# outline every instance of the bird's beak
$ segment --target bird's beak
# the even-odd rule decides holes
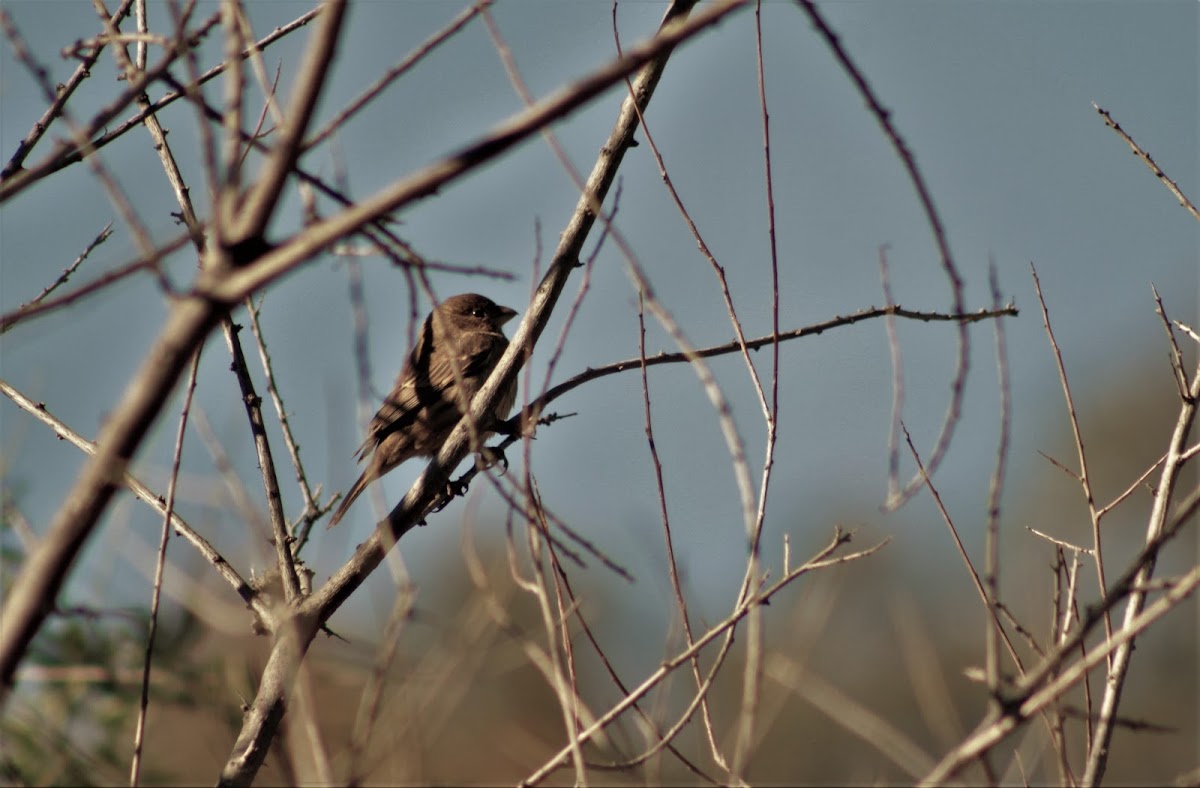
[[[499,311],[496,323],[499,327],[503,325],[519,313],[515,310],[505,306],[499,306]]]

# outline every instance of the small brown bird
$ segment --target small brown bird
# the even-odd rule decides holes
[[[425,320],[413,349],[385,402],[371,421],[367,437],[357,452],[359,463],[367,461],[367,465],[334,514],[329,527],[336,525],[366,486],[412,457],[431,457],[437,453],[509,345],[501,327],[517,313],[513,309],[498,305],[482,295],[471,293],[448,297]],[[506,418],[515,401],[516,383],[515,379],[495,407],[494,415],[497,420]]]

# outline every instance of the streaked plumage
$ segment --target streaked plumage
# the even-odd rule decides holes
[[[448,297],[425,319],[414,348],[399,375],[392,390],[372,420],[366,438],[357,453],[359,462],[368,464],[331,518],[330,527],[338,523],[355,500],[369,484],[412,457],[429,457],[435,454],[461,418],[463,411],[488,377],[509,344],[501,327],[517,313],[481,295],[469,293]],[[514,381],[496,406],[494,413],[497,419],[505,419],[515,402],[516,386]],[[455,359],[460,377],[456,378]]]

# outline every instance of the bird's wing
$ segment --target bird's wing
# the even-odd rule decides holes
[[[397,377],[393,387],[372,419],[366,437],[356,452],[359,463],[363,462],[371,455],[382,440],[392,433],[403,429],[414,421],[419,410],[419,399],[412,371],[428,364],[427,354],[432,345],[432,328],[430,319],[426,318],[415,345]]]
[[[459,405],[454,395],[456,376],[448,346],[439,348],[440,352],[426,352],[428,332],[422,330],[422,335],[391,391],[372,420],[367,437],[358,450],[359,461],[365,460],[385,438],[405,429],[419,419],[438,422],[431,426],[435,432],[446,426],[443,422],[449,421],[451,425],[460,418]],[[458,338],[457,349],[458,372],[467,384],[467,391],[473,395],[480,379],[486,376],[508,343],[489,333],[476,332]]]

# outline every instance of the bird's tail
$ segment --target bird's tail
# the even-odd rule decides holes
[[[368,467],[358,478],[352,486],[333,515],[327,528],[331,528],[338,524],[352,504],[374,478],[371,474],[372,468]]]

